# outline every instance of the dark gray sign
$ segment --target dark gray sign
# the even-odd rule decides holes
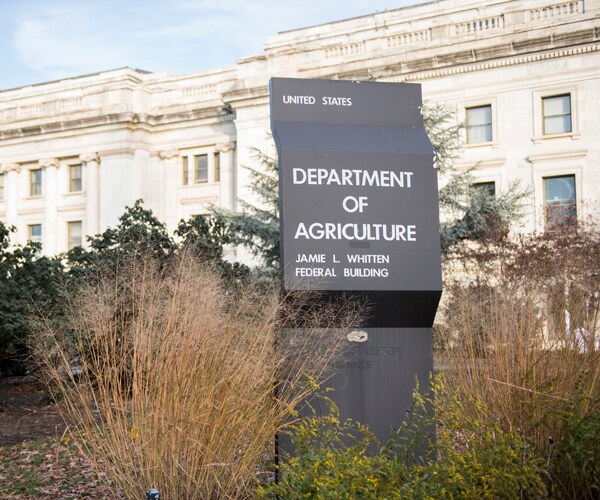
[[[441,290],[440,255],[437,197],[437,173],[433,165],[433,150],[422,125],[420,85],[273,78],[271,82],[272,127],[279,154],[280,168],[280,196],[284,285],[287,290],[430,291]]]
[[[336,374],[327,384],[336,389],[333,397],[343,418],[350,417],[368,425],[383,443],[400,424],[411,405],[415,376],[420,380],[422,389],[427,388],[428,376],[432,369],[431,328],[441,293],[441,276],[437,176],[433,163],[433,150],[422,123],[420,85],[383,83],[272,78],[271,83],[271,122],[279,158],[281,245],[285,290],[320,290],[328,292],[325,298],[350,291],[362,297],[371,307],[371,317],[349,335],[349,356],[341,360]]]

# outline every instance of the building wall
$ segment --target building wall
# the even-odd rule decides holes
[[[252,201],[246,166],[259,167],[251,148],[274,153],[269,134],[268,81],[271,76],[369,80],[422,83],[425,101],[445,103],[454,109],[459,120],[465,120],[465,108],[489,104],[492,112],[492,139],[484,143],[466,144],[456,165],[464,169],[473,167],[477,180],[495,182],[497,191],[506,190],[515,179],[532,191],[522,231],[544,230],[544,177],[574,174],[579,218],[600,214],[600,0],[562,1],[444,0],[281,33],[267,40],[263,53],[239,60],[235,66],[182,76],[144,72],[126,68],[0,92],[0,172],[4,181],[4,194],[0,202],[0,219],[18,228],[18,242],[25,243],[31,225],[42,224],[43,251],[50,254],[67,250],[69,222],[82,221],[84,234],[94,234],[115,223],[125,207],[140,197],[172,231],[180,219],[205,212],[211,202],[236,210],[239,198]],[[542,100],[544,96],[567,94],[571,97],[573,131],[545,136],[542,129]],[[183,157],[191,163],[196,155],[208,155],[208,183],[183,185]],[[69,191],[69,167],[78,164],[83,166],[82,190]],[[30,195],[30,171],[42,168],[42,194]],[[221,179],[215,183],[213,165],[218,152]]]

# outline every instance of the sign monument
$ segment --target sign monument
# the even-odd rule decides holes
[[[437,181],[433,149],[423,126],[420,85],[386,83],[273,78],[270,83],[272,128],[279,159],[281,258],[285,290],[321,290],[333,295],[348,292],[356,293],[370,304],[371,315],[348,338],[352,355],[328,384],[336,389],[333,396],[343,418],[350,417],[367,425],[383,443],[405,418],[411,403],[416,376],[425,387],[432,368],[431,328],[442,290]]]

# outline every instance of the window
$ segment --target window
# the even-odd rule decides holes
[[[218,152],[214,153],[214,182],[220,182],[220,154],[221,153]]]
[[[34,169],[30,171],[30,196],[42,196],[42,169]]]
[[[473,186],[474,189],[479,192],[484,193],[490,196],[495,196],[496,192],[495,182],[494,181],[491,181],[487,182],[482,182],[474,183]]]
[[[67,226],[68,232],[68,248],[69,250],[77,246],[82,246],[82,221],[72,221],[67,223],[68,227]]]
[[[182,184],[184,185],[188,185],[189,183],[189,177],[188,162],[188,158],[189,157],[185,156],[182,159]]]
[[[42,225],[40,224],[33,224],[28,226],[28,239],[33,242],[42,244]]]
[[[466,121],[467,143],[472,144],[488,142],[492,142],[492,112],[491,105],[485,105],[476,107],[466,108]]]
[[[0,174],[0,200],[4,200],[5,194],[5,174]]]
[[[571,113],[571,94],[565,94],[563,95],[551,96],[542,98],[543,110],[543,134],[547,135],[563,133],[567,133],[572,131]]]
[[[195,183],[204,183],[208,182],[208,155],[204,154],[205,155],[198,155],[194,156],[195,166]]]
[[[576,223],[577,217],[575,184],[575,175],[568,175],[566,176],[544,178],[546,230],[551,231],[556,230],[562,227],[572,225]]]
[[[69,192],[77,192],[82,191],[82,164],[73,165],[69,166]]]

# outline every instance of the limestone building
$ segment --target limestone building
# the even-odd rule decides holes
[[[464,148],[457,167],[476,166],[475,175],[484,188],[501,193],[515,178],[533,193],[523,230],[545,230],[567,218],[600,214],[600,0],[484,0],[442,0],[280,33],[266,41],[263,53],[241,59],[233,66],[181,76],[125,68],[14,89],[0,91],[0,219],[18,228],[18,240],[41,240],[45,254],[61,252],[115,223],[124,208],[140,197],[172,231],[180,219],[205,212],[207,204],[214,203],[236,210],[238,198],[250,200],[247,171],[241,166],[257,166],[251,148],[270,151],[268,81],[271,76],[411,82],[422,83],[425,101],[446,103],[456,109],[458,118],[466,123]]]

